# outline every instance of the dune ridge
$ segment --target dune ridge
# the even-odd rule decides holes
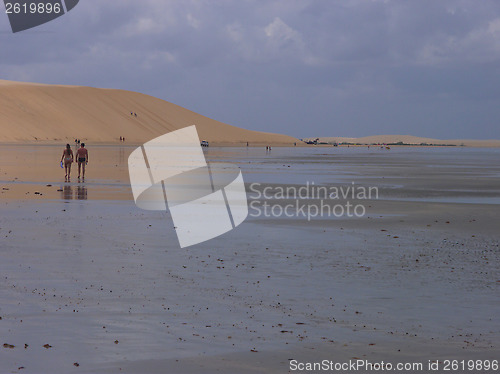
[[[418,145],[426,144],[431,145],[450,145],[476,147],[500,147],[500,140],[491,139],[487,140],[461,139],[437,139],[407,135],[376,135],[374,136],[369,136],[356,138],[344,137],[329,137],[309,138],[303,139],[306,141],[319,139],[319,142],[333,143],[370,144],[385,144],[401,142],[405,144]]]
[[[219,144],[250,145],[262,144],[291,145],[299,140],[290,136],[242,129],[209,118],[169,102],[140,93],[122,90],[97,88],[78,86],[69,86],[16,82],[0,80],[0,142],[8,143],[55,142],[73,142],[75,138],[94,143],[118,143],[120,136],[125,137],[127,143],[142,143],[169,132],[196,124],[200,139]]]

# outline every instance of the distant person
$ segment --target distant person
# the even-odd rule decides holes
[[[77,160],[78,164],[78,179],[80,179],[81,171],[82,168],[82,176],[84,180],[85,176],[85,170],[86,166],[88,163],[88,152],[86,148],[85,147],[85,143],[81,143],[81,147],[77,150],[76,155]]]
[[[247,148],[249,146],[249,142],[247,142],[246,144]]]
[[[137,117],[137,114],[135,113],[134,112],[134,116]]]
[[[122,137],[120,135],[120,142],[122,142]]]
[[[63,153],[61,159],[61,163],[64,162],[65,173],[65,180],[69,180],[70,179],[71,167],[74,159],[73,152],[71,148],[70,144],[67,144],[65,150],[64,148]]]

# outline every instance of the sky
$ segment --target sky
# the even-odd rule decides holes
[[[337,0],[82,0],[71,12],[39,27],[13,34],[6,14],[0,14],[0,79],[45,83],[125,89],[155,96],[220,121],[248,129],[288,134],[296,137],[335,136],[357,137],[384,134],[412,135],[444,139],[500,139],[500,0],[417,0],[413,1]]]

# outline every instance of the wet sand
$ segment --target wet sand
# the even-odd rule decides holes
[[[252,188],[302,186],[305,180],[325,185],[378,186],[380,198],[364,202],[368,213],[362,218],[249,217],[246,222],[228,234],[193,247],[180,250],[169,213],[140,211],[133,203],[127,181],[126,159],[133,148],[104,147],[92,150],[86,183],[63,183],[64,175],[57,164],[58,147],[48,147],[17,151],[0,147],[0,237],[2,280],[0,284],[0,343],[14,346],[0,349],[0,371],[36,373],[216,373],[288,372],[290,358],[303,362],[327,360],[345,362],[357,358],[380,362],[422,362],[451,359],[498,359],[500,320],[500,256],[498,226],[500,171],[493,153],[470,153],[460,161],[456,154],[382,153],[365,153],[361,150],[304,151],[295,158],[292,150],[273,150],[272,155],[258,150],[210,149],[207,159],[233,161],[242,168],[248,186],[250,202],[256,200]],[[288,199],[270,199],[270,203],[285,206]],[[23,160],[28,158],[36,159],[36,168]],[[318,199],[308,199],[306,204],[316,204]]]

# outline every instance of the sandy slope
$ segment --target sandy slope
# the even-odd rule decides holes
[[[118,141],[120,136],[124,136],[128,142],[141,143],[171,131],[195,124],[198,130],[200,139],[216,143],[282,144],[291,145],[298,140],[285,135],[274,134],[245,130],[216,121],[171,103],[143,94],[121,90],[92,88],[88,87],[50,85],[15,82],[0,80],[0,142],[31,142],[36,141],[71,142],[76,138],[88,141],[109,143]],[[137,117],[131,115],[131,112],[137,113]]]
[[[402,142],[406,144],[417,144],[419,145],[423,143],[430,144],[459,145],[458,146],[462,145],[476,147],[500,147],[500,140],[482,140],[460,139],[445,139],[447,140],[419,137],[408,135],[378,135],[374,136],[370,136],[357,138],[341,137],[320,137],[320,142],[335,143],[341,143],[345,142],[347,143],[370,144],[382,144]],[[316,138],[308,138],[304,140],[313,140]]]

